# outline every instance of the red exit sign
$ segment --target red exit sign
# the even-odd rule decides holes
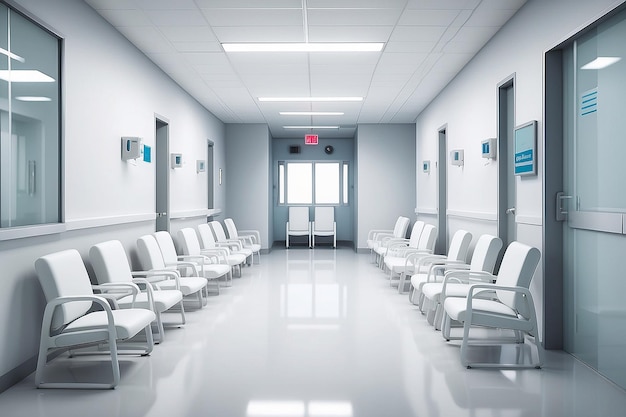
[[[305,145],[317,145],[318,143],[318,135],[316,134],[308,134],[306,135],[305,136]]]

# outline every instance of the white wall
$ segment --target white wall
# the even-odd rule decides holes
[[[498,175],[496,162],[486,165],[480,154],[480,141],[497,135],[497,85],[515,73],[515,125],[532,120],[539,120],[538,137],[538,175],[534,177],[517,178],[517,215],[517,240],[542,248],[543,168],[541,164],[543,157],[543,63],[544,53],[592,22],[620,3],[613,0],[530,0],[496,35],[432,103],[417,118],[417,158],[419,164],[423,160],[437,161],[438,129],[447,123],[449,149],[465,149],[465,166],[461,169],[448,169],[448,201],[449,224],[479,231],[483,230],[497,233],[497,183]],[[436,171],[429,176],[418,174],[417,187],[418,206],[428,209],[437,208]],[[541,311],[543,275],[540,267],[531,285]]]
[[[141,136],[145,143],[155,147],[155,113],[168,120],[170,128],[170,152],[182,152],[187,164],[171,173],[171,213],[174,219],[195,216],[200,219],[207,210],[207,174],[196,174],[195,159],[206,159],[208,138],[215,142],[215,167],[225,167],[224,125],[195,101],[81,0],[18,0],[16,4],[64,37],[64,185],[64,209],[67,232],[28,238],[0,241],[0,264],[3,270],[0,284],[0,391],[35,368],[33,359],[37,352],[44,299],[33,268],[34,260],[45,253],[68,248],[77,248],[85,257],[90,246],[105,239],[121,239],[134,261],[134,246],[137,236],[154,231],[155,183],[155,163],[125,163],[120,157],[121,136]],[[216,208],[225,206],[225,190],[216,188]]]
[[[268,127],[264,124],[228,124],[226,128],[226,162],[228,169],[225,174],[223,186],[226,187],[226,202],[227,216],[233,218],[238,230],[259,230],[261,237],[263,250],[270,248],[273,241],[272,217],[270,197],[272,191],[271,168],[271,140]]]
[[[416,168],[415,155],[415,126],[411,124],[397,124],[393,125],[358,125],[355,146],[357,172],[356,177],[357,218],[356,223],[357,230],[356,249],[367,249],[367,242],[368,232],[373,229],[393,229],[397,217],[402,215],[414,220],[415,203],[416,199],[415,188],[415,172]]]

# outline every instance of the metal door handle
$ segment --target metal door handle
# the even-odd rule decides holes
[[[508,214],[515,214],[516,209],[515,207],[511,207],[511,208],[506,209],[505,213]]]
[[[569,195],[565,195],[565,193],[563,192],[558,192],[556,196],[556,221],[565,221],[567,218],[568,211],[565,209],[563,205],[565,200],[569,200],[573,198],[573,197]]]

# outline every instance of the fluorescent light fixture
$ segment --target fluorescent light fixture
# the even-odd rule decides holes
[[[284,129],[339,129],[339,126],[283,126]]]
[[[0,70],[0,79],[11,82],[55,82],[54,78],[51,77],[37,70]]]
[[[344,112],[339,112],[307,111],[286,111],[284,112],[279,112],[280,115],[295,116],[337,116],[344,115]]]
[[[586,64],[581,67],[582,70],[596,70],[605,68],[616,63],[622,59],[619,57],[597,57],[596,59]]]
[[[262,102],[358,102],[363,101],[363,97],[348,97],[337,96],[333,97],[258,97],[258,100]]]
[[[6,56],[10,58],[18,61],[24,63],[25,61],[26,60],[22,57],[6,50],[7,49],[0,48],[0,54],[6,55]]]
[[[47,102],[51,101],[51,98],[47,97],[27,96],[19,96],[14,98],[19,101],[30,102]]]
[[[367,43],[356,42],[352,43],[221,43],[225,52],[379,52],[384,48],[384,43]]]

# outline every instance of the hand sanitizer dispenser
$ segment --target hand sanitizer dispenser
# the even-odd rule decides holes
[[[142,144],[141,138],[137,137],[121,137],[121,156],[122,160],[127,160],[141,158]]]

